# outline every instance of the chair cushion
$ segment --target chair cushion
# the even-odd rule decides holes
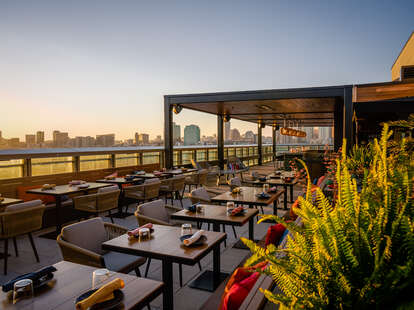
[[[117,185],[113,185],[111,186],[100,188],[98,189],[98,193],[104,193],[108,192],[117,191],[119,190],[119,187]]]
[[[136,267],[140,266],[146,262],[146,258],[138,256],[120,253],[116,252],[110,251],[102,255],[104,259],[106,268],[112,271],[124,273],[128,273]]]
[[[270,245],[268,244],[273,244],[276,246],[278,246],[280,242],[282,237],[285,230],[286,229],[284,225],[280,224],[277,224],[270,226],[268,229],[266,236],[265,246]]]
[[[22,210],[28,208],[39,206],[43,204],[42,200],[38,199],[36,200],[29,201],[27,202],[19,203],[7,206],[5,209],[6,213],[8,211],[15,211]]]
[[[66,241],[73,244],[85,249],[89,250],[95,253],[101,254],[105,253],[104,252],[101,247],[102,243],[108,240],[106,229],[105,229],[103,220],[101,218],[97,217],[88,220],[73,224],[67,226],[62,229],[62,238]]]
[[[240,267],[235,270],[226,285],[222,298],[221,304],[219,309],[224,310],[233,310],[239,309],[244,300],[247,296],[259,277],[261,275],[257,272],[253,272],[254,270],[259,268],[263,270],[267,267],[267,262],[265,261],[251,267]]]
[[[144,182],[144,184],[151,184],[160,182],[159,178],[152,178],[150,179],[146,179]]]
[[[237,186],[239,186],[240,188],[241,184],[242,186],[240,178],[236,177],[232,178],[230,181],[230,185]]]
[[[195,198],[200,198],[204,200],[210,201],[211,200],[208,194],[208,193],[204,187],[201,187],[191,191],[191,196]]]
[[[165,222],[169,223],[169,216],[164,204],[163,200],[159,199],[160,200],[157,200],[142,204],[142,205],[138,206],[138,213],[145,216],[164,221]]]

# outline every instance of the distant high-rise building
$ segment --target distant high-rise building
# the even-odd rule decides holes
[[[181,140],[181,129],[180,125],[179,125],[174,122],[173,123],[173,142],[180,142]]]
[[[33,134],[26,134],[25,137],[25,141],[27,146],[36,144],[36,136]]]
[[[139,135],[137,131],[135,134],[135,144],[138,145],[139,143]]]
[[[11,147],[20,147],[20,139],[18,138],[10,138],[8,141],[8,145]]]
[[[67,132],[61,132],[57,130],[53,131],[53,142],[54,146],[59,147],[67,146],[66,145],[69,140],[69,136]]]
[[[189,125],[184,128],[184,145],[194,145],[199,143],[200,141],[200,130],[199,126],[195,125]]]
[[[37,131],[36,136],[36,143],[39,144],[44,143],[45,140],[44,135],[44,131]]]
[[[103,135],[96,135],[96,146],[110,147],[114,145],[115,143],[115,134],[105,134]]]
[[[230,139],[230,137],[231,125],[229,120],[228,122],[224,122],[224,141],[229,141]]]
[[[231,129],[230,132],[230,140],[235,141],[236,141],[240,140],[241,136],[240,138],[240,133],[238,129],[234,128],[236,129]]]
[[[138,139],[138,141],[140,145],[144,145],[149,144],[149,135],[144,133],[143,134],[139,134]]]
[[[245,138],[246,142],[253,143],[255,142],[255,135],[253,131],[247,131],[244,135],[244,140]]]

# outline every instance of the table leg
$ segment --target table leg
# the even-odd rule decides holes
[[[251,217],[249,221],[249,238],[250,240],[254,240],[254,217]]]
[[[220,244],[217,244],[213,249],[213,285],[215,288],[219,286],[221,281],[220,280],[220,275],[221,277],[220,270],[221,269],[220,262]]]
[[[287,185],[284,185],[284,210],[285,210],[289,209],[287,207]]]
[[[288,186],[290,187],[290,202],[293,203],[294,202],[293,197],[293,185]]]
[[[216,222],[213,222],[213,231],[216,232],[220,232],[220,224]]]
[[[56,196],[56,235],[57,237],[60,233],[62,228],[61,218],[60,216],[61,206],[61,196]]]
[[[273,215],[277,215],[277,211],[278,199],[276,199],[275,201],[274,199],[273,206]]]
[[[162,260],[162,276],[164,284],[163,299],[163,309],[170,310],[174,309],[173,288],[173,272],[172,263],[169,259],[166,259]]]
[[[113,214],[112,215],[113,218],[125,218],[132,215],[132,213],[127,212],[123,212],[122,208],[126,203],[125,195],[122,186],[122,184],[118,184],[118,186],[120,190],[120,194],[118,202],[118,212]]]

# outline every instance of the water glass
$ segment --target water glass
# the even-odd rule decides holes
[[[191,223],[185,223],[181,225],[181,236],[192,234],[192,227]]]
[[[100,269],[98,269],[93,272],[92,287],[92,289],[96,289],[100,287],[102,283],[106,281],[110,276],[110,273],[108,269],[102,268]]]
[[[269,188],[269,184],[265,183],[264,185],[263,183],[263,192],[266,192],[264,193],[268,192]]]
[[[19,301],[23,299],[29,299],[33,297],[33,281],[29,279],[24,279],[19,281],[15,282],[13,289],[13,304],[15,304]]]
[[[227,201],[226,208],[227,214],[229,214],[235,207],[235,205],[233,201],[229,201],[228,203]]]
[[[139,242],[143,240],[149,239],[150,237],[150,229],[148,228],[141,228],[138,233],[139,238]]]

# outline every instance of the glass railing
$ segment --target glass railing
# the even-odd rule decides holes
[[[7,179],[18,178],[28,176],[34,176],[49,175],[82,171],[86,171],[110,168],[147,165],[152,164],[158,164],[162,168],[164,161],[164,149],[161,147],[142,147],[130,148],[124,151],[119,148],[102,148],[90,149],[83,151],[81,156],[79,149],[75,150],[68,149],[64,151],[64,155],[58,156],[56,149],[42,151],[42,158],[36,150],[20,150],[15,153],[8,151],[3,154],[0,150],[0,179]],[[217,164],[218,156],[216,146],[193,146],[189,147],[174,147],[173,158],[173,166],[190,165],[193,158],[199,162],[209,162],[213,164]],[[257,145],[227,145],[224,149],[224,159],[234,156],[239,157],[247,166],[258,165],[258,149]],[[284,152],[289,152],[303,149],[322,150],[327,148],[323,145],[277,145],[276,148],[277,153]],[[262,145],[262,163],[271,162],[273,158],[273,149],[272,145]],[[332,149],[332,145],[328,148]]]

